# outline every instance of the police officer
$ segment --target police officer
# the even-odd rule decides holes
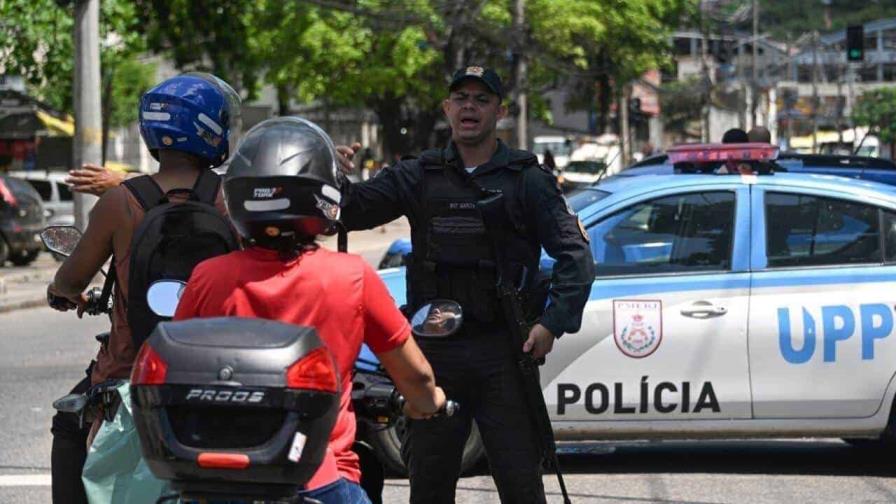
[[[537,359],[550,352],[556,338],[579,329],[594,274],[592,257],[584,229],[568,207],[552,173],[538,165],[535,154],[509,148],[496,137],[496,123],[507,114],[501,80],[493,70],[471,65],[455,72],[442,107],[453,132],[446,148],[426,151],[417,159],[406,159],[385,169],[371,180],[346,186],[342,204],[342,221],[349,230],[373,228],[405,215],[410,221],[413,252],[408,261],[408,309],[411,314],[431,299],[450,299],[461,303],[464,319],[461,331],[446,339],[418,340],[447,396],[462,404],[459,415],[411,421],[402,448],[409,467],[412,503],[454,502],[463,448],[474,419],[478,425],[501,501],[508,503],[546,502],[541,475],[541,457],[507,334],[508,326],[499,306],[496,287],[499,269],[525,291],[533,294],[539,279],[539,259],[542,246],[555,260],[546,309],[543,297],[531,296],[538,320],[522,347]],[[494,233],[488,231],[476,204],[485,194],[502,193],[509,229],[499,235],[502,259],[496,263]],[[351,148],[341,146],[344,167],[350,166]]]

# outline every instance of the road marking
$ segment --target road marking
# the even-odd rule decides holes
[[[0,475],[0,487],[38,486],[51,486],[51,474],[32,474],[30,475]]]

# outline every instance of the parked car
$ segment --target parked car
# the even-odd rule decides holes
[[[837,437],[886,441],[896,440],[896,316],[896,187],[828,174],[770,172],[759,175],[682,174],[644,175],[635,184],[629,177],[612,177],[569,198],[588,232],[597,275],[579,333],[562,338],[541,369],[542,387],[558,440],[783,437]],[[405,303],[405,269],[393,269],[380,272],[397,304]],[[550,268],[551,260],[542,260],[542,267]]]
[[[409,239],[401,238],[392,242],[380,261],[377,269],[384,269],[405,266],[407,256],[411,251],[411,243]]]
[[[27,265],[36,259],[43,246],[40,240],[39,234],[45,226],[44,208],[39,194],[27,181],[4,174],[0,174],[0,267],[8,260],[15,265]]]
[[[562,171],[558,179],[565,192],[566,191],[588,186],[593,184],[605,176],[607,170],[607,166],[603,161],[591,160],[586,161],[570,161]]]
[[[67,174],[62,172],[26,171],[9,172],[13,176],[27,180],[39,193],[44,206],[47,225],[74,225],[74,207],[72,193],[65,181]]]

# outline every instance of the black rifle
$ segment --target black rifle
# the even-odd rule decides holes
[[[523,345],[528,339],[531,326],[525,313],[521,290],[526,287],[526,271],[518,279],[507,277],[516,275],[509,271],[504,257],[501,237],[508,230],[513,228],[508,224],[503,192],[483,189],[484,197],[477,204],[488,235],[492,241],[498,273],[497,286],[499,299],[509,330],[508,343],[517,363],[530,418],[536,431],[537,439],[544,463],[556,473],[565,504],[571,504],[565,485],[556,452],[556,444],[547,408],[542,391],[537,366],[544,361],[536,361],[531,354],[523,351]]]

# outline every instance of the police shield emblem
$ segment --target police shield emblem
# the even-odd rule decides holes
[[[662,341],[662,302],[658,300],[613,300],[614,339],[617,346],[622,353],[629,357],[636,358],[644,358],[655,352]]]

